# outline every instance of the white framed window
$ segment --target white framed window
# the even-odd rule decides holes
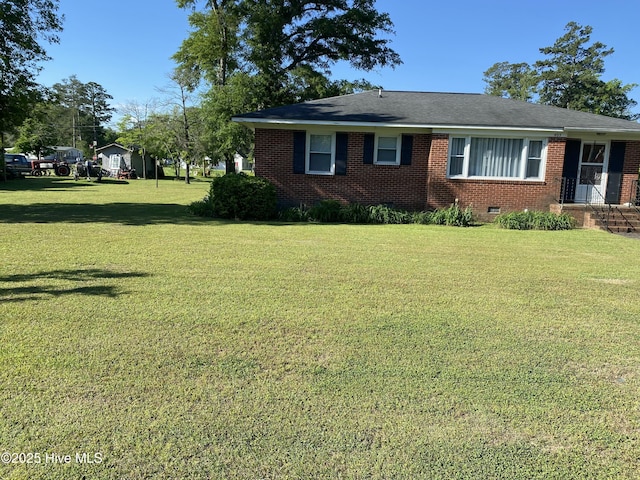
[[[527,161],[526,165],[525,178],[530,179],[542,179],[542,163],[543,149],[544,145],[542,140],[529,140],[529,143],[527,155]]]
[[[499,137],[468,137],[450,137],[448,160],[448,176],[452,178],[477,178],[500,179],[538,180],[543,179],[543,174],[546,152],[546,140],[538,139]]]
[[[308,133],[307,140],[306,173],[312,174],[333,175],[335,170],[335,134],[329,133]]]
[[[466,140],[465,138],[456,137],[450,139],[449,160],[449,176],[458,176],[463,175],[464,167]]]
[[[110,155],[109,156],[109,161],[108,168],[113,171],[116,171],[121,168],[124,168],[121,154],[112,154]]]
[[[392,136],[376,135],[375,140],[375,150],[374,164],[393,165],[400,165],[401,149],[401,136]]]

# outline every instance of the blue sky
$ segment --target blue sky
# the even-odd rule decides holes
[[[386,68],[371,72],[355,71],[343,63],[333,69],[334,78],[364,78],[389,90],[435,91],[481,93],[484,89],[483,72],[498,61],[532,63],[541,58],[539,48],[552,45],[564,32],[564,26],[570,21],[593,26],[592,40],[600,41],[616,51],[606,59],[604,79],[618,78],[625,84],[640,83],[640,57],[637,27],[640,22],[640,2],[636,0],[484,0],[457,0],[439,1],[417,0],[377,0],[377,9],[389,13],[396,30],[392,45],[405,63],[395,69]],[[162,96],[156,89],[168,85],[167,76],[175,66],[170,58],[188,34],[187,12],[177,8],[174,0],[60,0],[60,10],[66,17],[60,44],[49,46],[48,51],[53,60],[46,63],[38,81],[48,87],[74,74],[84,83],[92,81],[100,83],[113,98],[113,107],[132,101],[142,103]],[[630,96],[640,103],[640,87],[633,89]]]

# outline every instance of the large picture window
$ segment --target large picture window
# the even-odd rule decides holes
[[[449,144],[449,158],[448,173],[449,177],[480,178],[525,179],[536,180],[541,179],[544,164],[545,142],[541,140],[534,140],[523,138],[456,137],[451,137]]]

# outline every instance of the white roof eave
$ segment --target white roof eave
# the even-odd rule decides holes
[[[594,127],[565,127],[564,130],[568,132],[574,132],[597,133],[616,133],[633,134],[640,135],[640,129],[625,128],[607,127],[602,128]]]
[[[506,131],[520,131],[545,132],[558,134],[564,132],[564,128],[552,127],[542,128],[534,127],[497,126],[485,125],[452,125],[424,124],[389,122],[360,122],[338,121],[310,120],[271,119],[261,118],[253,118],[233,117],[232,121],[246,124],[255,129],[258,125],[271,126],[335,126],[365,128],[386,128],[419,129],[427,129],[437,133],[442,133],[449,132],[453,130],[483,130]]]

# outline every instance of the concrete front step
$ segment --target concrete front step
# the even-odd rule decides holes
[[[609,232],[616,233],[633,233],[638,231],[639,230],[623,226],[613,226],[609,225],[608,229],[601,225],[601,229],[611,231]]]
[[[594,228],[605,229],[598,217],[604,218],[608,216],[608,220],[609,230],[622,233],[635,233],[640,234],[640,211],[636,208],[630,207],[623,205],[616,205],[611,208],[606,207],[588,206],[581,204],[565,204],[561,206],[553,204],[549,206],[551,211],[558,213],[562,212],[567,213],[575,218],[579,227],[586,228]]]
[[[630,225],[634,227],[636,227],[640,226],[640,219],[633,219],[618,217],[610,217],[605,220],[610,224],[625,224]],[[602,220],[596,217],[596,221],[599,221],[604,222],[604,220]]]
[[[640,213],[634,210],[630,210],[622,212],[618,210],[614,210],[609,212],[604,211],[598,214],[594,212],[591,215],[594,221],[596,227],[618,233],[630,233],[636,231],[640,231]],[[602,214],[602,218],[598,217]]]

